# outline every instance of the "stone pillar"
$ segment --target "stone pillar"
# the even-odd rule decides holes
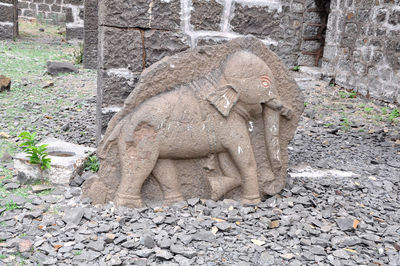
[[[0,0],[0,40],[5,39],[13,39],[17,37],[18,35],[18,15],[17,4],[18,4],[17,0]]]
[[[77,39],[79,40],[83,40],[84,34],[84,0],[64,0],[63,9],[65,10],[66,16],[66,39],[69,40]]]
[[[97,68],[98,43],[98,0],[85,0],[85,4],[84,25],[84,55],[83,62],[85,68],[93,69]]]

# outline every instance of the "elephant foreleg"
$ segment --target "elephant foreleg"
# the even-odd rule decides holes
[[[256,162],[253,150],[251,144],[249,136],[247,132],[247,128],[244,127],[243,134],[238,134],[228,147],[228,150],[235,164],[239,170],[242,180],[242,193],[241,200],[243,204],[256,204],[260,202],[259,184],[258,183],[257,173]]]
[[[177,175],[175,166],[172,160],[166,159],[159,159],[152,173],[158,181],[164,194],[164,199],[166,204],[168,205],[172,203],[184,200],[180,190],[180,184]]]

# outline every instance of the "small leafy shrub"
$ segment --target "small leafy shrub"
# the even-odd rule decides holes
[[[393,109],[389,115],[388,118],[392,123],[396,117],[397,118],[400,117],[400,113],[399,109],[395,108],[397,109]]]
[[[339,96],[342,98],[356,98],[357,94],[357,92],[353,90],[349,91],[350,92],[345,91],[341,90],[343,91],[339,91]]]
[[[79,44],[79,47],[75,49],[73,53],[74,57],[74,63],[77,64],[82,64],[83,62],[84,48],[83,44]]]
[[[51,165],[51,159],[47,157],[48,153],[46,152],[48,144],[37,145],[37,140],[35,139],[36,135],[36,133],[30,133],[25,131],[21,133],[18,136],[23,143],[19,144],[23,151],[29,154],[29,162],[32,164],[38,164],[40,165],[42,170],[50,169]]]
[[[295,71],[299,72],[298,71],[300,70],[300,66],[294,66],[292,70]]]
[[[349,130],[350,126],[351,128],[351,123],[348,118],[346,114],[343,111],[341,114],[341,120],[342,122],[340,123],[342,127],[343,126],[346,131]]]
[[[14,202],[12,201],[10,201],[6,203],[4,207],[5,207],[6,211],[9,211],[14,210],[20,208],[22,208]]]
[[[366,113],[371,114],[373,110],[373,107],[365,107],[364,110]]]
[[[87,171],[98,172],[99,168],[99,161],[96,155],[92,155],[91,157],[90,155],[85,163],[84,167],[85,171]]]

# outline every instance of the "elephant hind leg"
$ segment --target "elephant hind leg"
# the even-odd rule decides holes
[[[175,166],[172,160],[166,159],[159,159],[152,173],[158,181],[164,194],[164,200],[167,205],[180,201],[185,200],[181,193],[179,180],[178,179]]]
[[[122,168],[121,173],[121,178],[117,193],[114,201],[117,206],[123,206],[136,208],[143,206],[141,195],[141,189],[145,180],[151,173],[157,161],[159,153],[158,144],[156,140],[156,134],[154,130],[147,125],[137,127],[133,135],[134,136],[128,134],[129,132],[123,130],[118,143],[119,149],[119,154]]]
[[[229,154],[225,152],[218,154],[218,159],[220,167],[224,176],[214,176],[208,178],[211,188],[211,199],[215,200],[219,200],[221,198],[227,193],[241,185],[241,179],[240,174],[233,162]]]

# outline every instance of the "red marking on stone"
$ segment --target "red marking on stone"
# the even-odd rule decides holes
[[[266,75],[262,76],[261,77],[261,82],[263,86],[263,87],[268,88],[271,86],[271,82],[270,78]]]

